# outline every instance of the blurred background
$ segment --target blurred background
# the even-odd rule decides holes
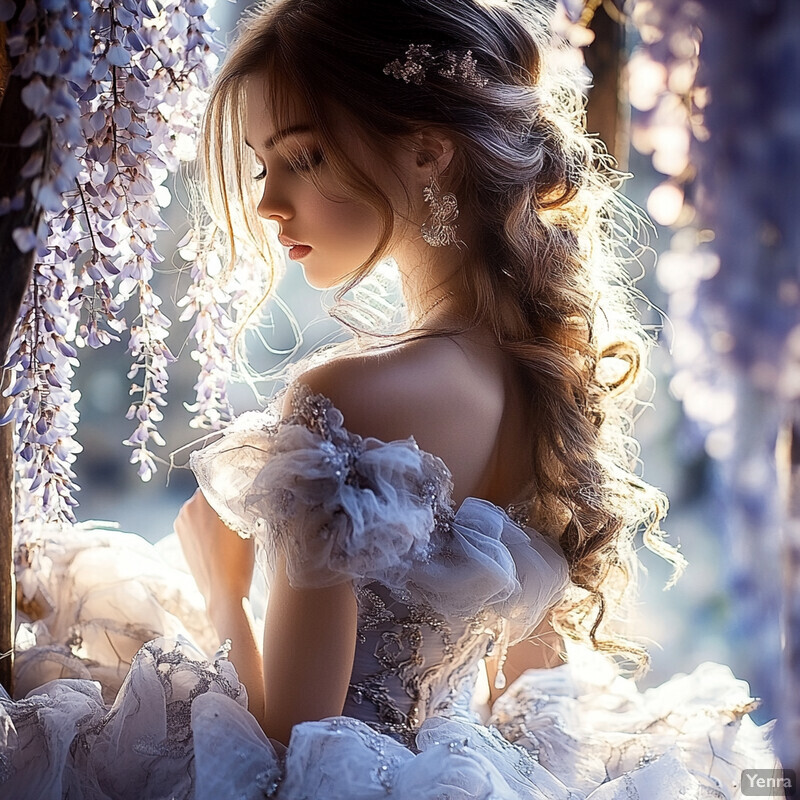
[[[703,440],[669,389],[673,372],[670,322],[660,310],[666,307],[667,298],[656,278],[656,255],[669,249],[672,231],[655,224],[650,251],[641,260],[642,279],[636,284],[651,301],[640,308],[658,343],[650,363],[654,377],[651,406],[644,409],[635,428],[642,447],[643,478],[667,492],[672,506],[664,527],[671,543],[678,544],[690,564],[683,578],[668,592],[661,591],[670,574],[669,565],[642,546],[639,553],[647,573],[641,576],[640,601],[632,631],[647,638],[652,657],[652,670],[639,682],[642,687],[657,685],[677,672],[689,672],[706,659],[728,663],[737,676],[751,683],[752,693],[764,696],[764,705],[751,715],[759,724],[776,716],[775,702],[768,687],[756,680],[757,653],[746,647],[736,613],[727,528],[721,513],[720,467],[705,451]],[[175,514],[197,485],[186,466],[189,449],[180,450],[204,433],[189,427],[191,415],[183,405],[192,401],[198,365],[190,359],[189,323],[179,323],[175,301],[182,296],[190,276],[177,267],[176,244],[188,229],[187,192],[179,177],[171,188],[173,199],[164,216],[172,229],[161,237],[159,250],[166,255],[153,285],[164,301],[163,311],[173,322],[168,342],[179,360],[172,367],[165,421],[158,427],[168,442],[160,451],[159,471],[148,484],[142,483],[128,460],[130,450],[121,444],[133,428],[125,416],[129,403],[124,342],[82,352],[74,386],[81,391],[79,439],[84,448],[75,468],[80,487],[78,519],[116,520],[123,530],[134,531],[154,542],[171,532]],[[298,356],[342,335],[338,325],[325,314],[322,295],[306,285],[299,265],[289,263],[279,293],[300,324],[303,339]],[[292,329],[278,304],[272,302],[263,312],[261,333],[265,344],[249,344],[260,371],[283,361],[281,353],[294,345]],[[636,205],[645,206],[651,190],[664,179],[652,167],[650,158],[630,150],[627,166],[635,177],[626,184],[625,192]],[[247,3],[221,3],[212,14],[226,38]],[[250,387],[238,383],[231,391],[236,413],[260,406]],[[635,49],[637,42],[635,31],[628,30],[626,48]],[[268,397],[272,388],[267,381],[257,388]]]

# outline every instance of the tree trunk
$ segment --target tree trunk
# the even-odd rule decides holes
[[[0,260],[4,277],[0,284],[0,357],[5,364],[10,341],[18,316],[20,305],[30,280],[35,252],[21,254],[12,239],[13,230],[18,227],[37,227],[40,211],[33,201],[28,184],[20,180],[20,170],[31,154],[31,149],[15,146],[25,128],[33,119],[33,114],[22,104],[21,93],[24,83],[19,77],[10,74],[13,67],[6,55],[6,26],[0,23],[0,84],[4,88],[0,105],[0,137],[4,146],[0,147],[0,197],[13,197],[20,189],[25,193],[22,208],[0,217]],[[15,595],[13,552],[13,431],[11,423],[0,428],[0,681],[13,696],[13,658]],[[1,398],[0,414],[8,407],[9,398]],[[7,380],[4,370],[0,378],[0,385],[5,387]],[[23,3],[17,0],[17,14]]]
[[[611,155],[615,157],[620,169],[627,169],[628,153],[627,115],[623,119],[620,98],[620,75],[624,62],[623,52],[625,31],[622,21],[609,15],[609,9],[616,17],[615,5],[603,2],[594,10],[589,27],[595,34],[595,39],[584,51],[585,62],[593,77],[587,107],[587,130],[591,133],[598,133]]]

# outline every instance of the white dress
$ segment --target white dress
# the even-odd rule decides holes
[[[138,537],[92,527],[45,532],[20,546],[18,569],[21,597],[16,686],[26,697],[0,703],[0,799],[17,800],[277,798],[343,800],[507,799],[568,800],[739,798],[741,769],[778,767],[771,741],[774,720],[759,728],[746,713],[755,707],[746,682],[737,680],[726,666],[708,662],[643,693],[604,656],[568,642],[569,662],[550,669],[529,670],[508,688],[483,721],[473,700],[482,662],[502,638],[509,645],[531,634],[569,585],[567,564],[559,547],[512,512],[472,496],[454,508],[450,472],[440,459],[419,449],[413,438],[389,442],[350,434],[332,402],[300,385],[295,392],[291,417],[278,420],[279,397],[268,411],[244,414],[213,444],[194,454],[191,462],[201,488],[228,526],[256,538],[267,576],[278,552],[285,556],[290,583],[300,588],[352,581],[358,601],[357,645],[351,682],[342,716],[296,725],[287,749],[267,739],[248,710],[245,690],[214,638],[193,580]]]

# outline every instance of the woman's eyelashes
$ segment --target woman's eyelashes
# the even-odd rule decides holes
[[[323,158],[320,150],[308,150],[297,156],[288,158],[287,162],[289,166],[289,170],[295,172],[308,172],[321,165]]]
[[[296,156],[290,156],[285,159],[288,171],[295,173],[307,173],[320,166],[323,161],[323,155],[318,149],[313,151],[306,151]],[[262,166],[261,170],[258,174],[253,176],[254,180],[260,181],[265,179],[267,175],[266,167]]]

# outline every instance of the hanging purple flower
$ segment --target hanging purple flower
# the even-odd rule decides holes
[[[125,443],[133,448],[132,459],[145,481],[157,470],[150,447],[164,445],[156,425],[161,421],[172,354],[165,342],[170,325],[151,286],[154,266],[164,260],[156,245],[158,232],[167,228],[160,211],[171,201],[164,179],[194,154],[192,145],[221,46],[213,37],[215,27],[205,18],[208,3],[160,2],[158,6],[136,0],[78,0],[41,4],[30,1],[9,33],[8,50],[18,61],[15,72],[28,81],[21,96],[36,118],[22,135],[22,144],[34,150],[22,173],[45,216],[38,230],[16,229],[14,241],[23,252],[36,251],[33,276],[10,351],[8,366],[15,373],[10,393],[15,399],[4,421],[16,423],[21,519],[72,519],[75,485],[71,466],[80,447],[74,440],[78,396],[70,387],[77,360],[74,346],[98,348],[118,339],[129,326],[128,350],[133,358],[130,418],[138,425]],[[9,212],[22,198],[0,198],[0,214]],[[14,4],[0,4],[0,20],[13,17]]]

